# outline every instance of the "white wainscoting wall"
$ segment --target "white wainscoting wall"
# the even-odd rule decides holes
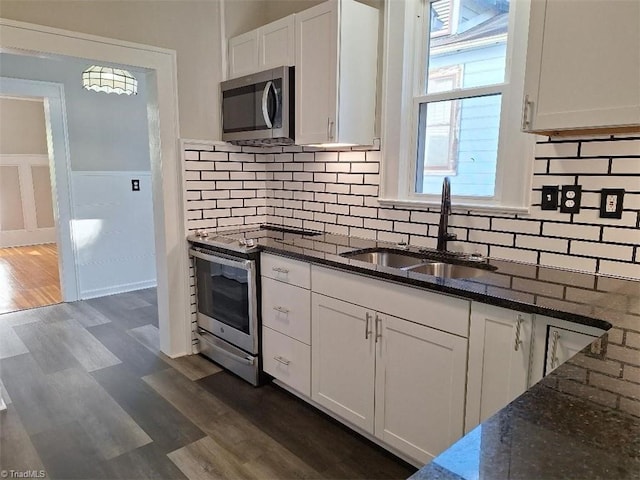
[[[128,171],[73,171],[72,176],[73,208],[72,233],[78,271],[80,298],[85,299],[156,286],[153,210],[150,172]],[[131,179],[139,179],[141,191],[132,191]]]
[[[49,170],[49,160],[47,155],[37,154],[1,154],[0,159],[0,248],[48,243],[56,243],[56,233],[52,205],[51,180]]]

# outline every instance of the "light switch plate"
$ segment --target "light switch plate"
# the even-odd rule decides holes
[[[557,210],[558,206],[558,199],[559,189],[557,185],[546,185],[542,187],[541,210]]]

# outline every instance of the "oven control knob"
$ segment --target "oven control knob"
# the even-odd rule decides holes
[[[255,243],[254,239],[247,239],[246,241],[246,245],[249,247],[253,247],[255,244]]]
[[[208,232],[206,230],[202,230],[200,233],[200,235],[203,239],[204,238],[208,237]]]
[[[245,246],[247,245],[247,241],[243,238],[240,238],[238,241],[240,246]]]

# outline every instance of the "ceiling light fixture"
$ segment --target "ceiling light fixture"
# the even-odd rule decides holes
[[[83,72],[82,76],[83,88],[99,92],[122,94],[130,95],[137,94],[137,79],[129,72],[125,70],[102,66],[93,65]]]

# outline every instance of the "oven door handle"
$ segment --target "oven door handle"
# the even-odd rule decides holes
[[[189,255],[193,257],[199,258],[208,261],[218,263],[224,265],[240,268],[248,270],[253,261],[251,260],[233,260],[226,257],[216,255],[212,255],[204,253],[194,249],[189,249]]]
[[[239,355],[220,346],[212,342],[208,341],[206,337],[209,336],[213,337],[214,336],[206,332],[199,328],[198,331],[198,335],[206,342],[208,346],[220,353],[240,363],[246,364],[251,366],[255,364],[255,358],[251,356],[247,355]]]

